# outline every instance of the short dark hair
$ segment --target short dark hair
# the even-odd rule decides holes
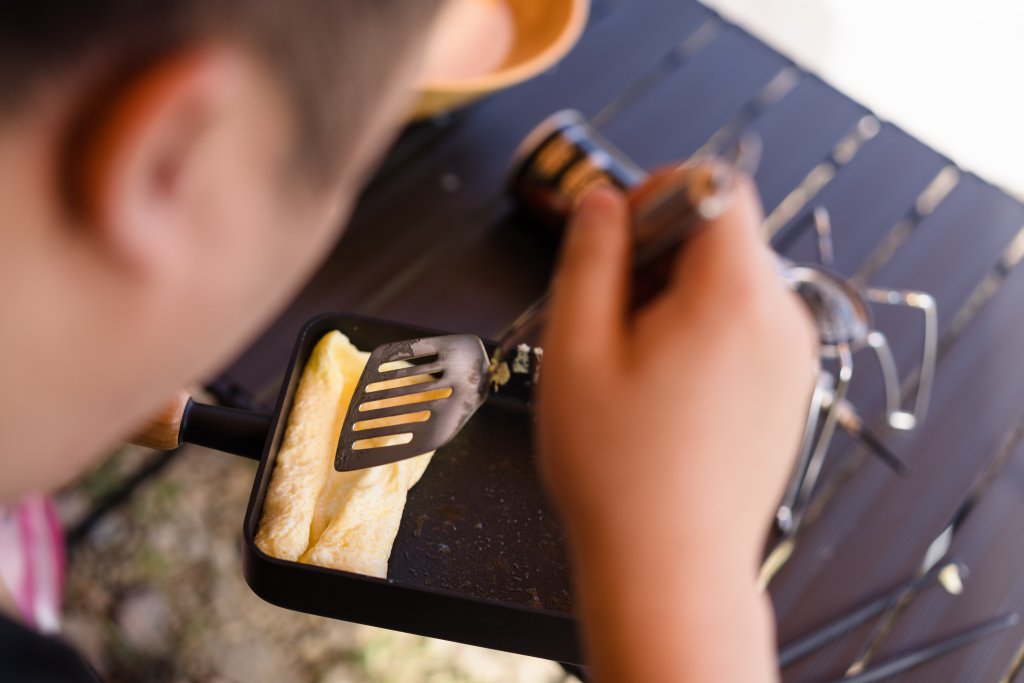
[[[230,40],[251,49],[277,77],[296,112],[297,142],[302,159],[319,174],[332,173],[349,153],[374,113],[386,84],[390,82],[399,57],[418,32],[425,32],[440,0],[100,0],[53,2],[42,0],[0,0],[0,113],[31,99],[38,86],[67,72],[75,65],[91,59],[102,59],[124,74],[176,48],[206,40]]]

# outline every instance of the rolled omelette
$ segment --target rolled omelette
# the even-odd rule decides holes
[[[272,556],[380,577],[386,576],[388,559],[398,530],[409,489],[421,478],[433,453],[387,465],[350,472],[336,472],[333,467],[338,440],[347,409],[370,353],[358,350],[341,332],[331,331],[318,342],[300,378],[268,490],[256,539],[257,546]]]
[[[337,510],[300,561],[311,564],[345,570],[376,577],[386,577],[389,557],[403,514],[408,490],[418,482],[430,461],[432,452],[409,459],[374,468],[342,473],[334,472],[321,500],[325,506],[337,505]]]

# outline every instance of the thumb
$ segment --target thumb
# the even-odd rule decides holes
[[[610,187],[599,187],[585,196],[572,218],[553,287],[550,321],[545,345],[550,351],[562,344],[569,344],[573,355],[589,358],[607,358],[610,353],[615,353],[622,338],[628,293],[630,248],[631,244],[628,209],[624,195]]]

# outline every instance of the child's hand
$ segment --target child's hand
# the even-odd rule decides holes
[[[657,299],[631,318],[627,313],[630,234],[626,203],[621,195],[608,189],[594,191],[580,206],[568,236],[555,288],[540,391],[539,434],[543,474],[575,545],[610,545],[625,553],[666,544],[706,552],[712,547],[744,562],[753,577],[773,514],[793,465],[812,387],[816,348],[810,320],[797,298],[782,287],[771,253],[759,237],[760,207],[749,181],[742,181],[727,214],[702,228],[682,250],[671,284]]]
[[[766,533],[794,462],[812,388],[816,347],[810,320],[795,296],[784,290],[769,251],[756,234],[762,216],[751,185],[743,181],[727,214],[701,229],[683,249],[669,287],[634,317],[627,314],[630,235],[625,199],[610,190],[598,190],[583,201],[571,227],[555,287],[539,400],[539,440],[544,478],[563,517],[574,561],[577,614],[581,617],[587,661],[594,681],[741,681],[755,683],[777,680],[770,605],[756,589],[755,579]]]

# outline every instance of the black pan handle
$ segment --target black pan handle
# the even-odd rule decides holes
[[[259,461],[272,424],[272,416],[247,410],[199,403],[191,400],[187,406],[180,433],[181,441],[214,449]]]
[[[171,450],[185,443],[198,445],[256,460],[260,460],[272,423],[272,416],[245,410],[199,403],[182,390],[155,415],[148,420],[142,432],[131,439],[132,443],[161,450]]]

